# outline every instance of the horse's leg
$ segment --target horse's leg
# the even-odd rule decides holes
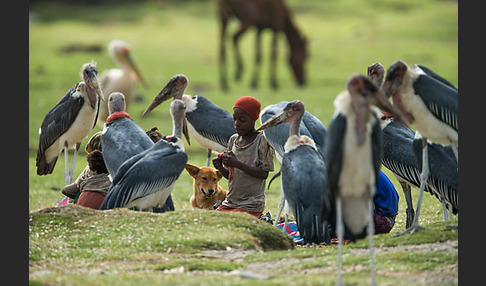
[[[258,29],[256,34],[255,43],[255,64],[252,81],[251,82],[251,87],[255,89],[258,87],[259,71],[260,73],[261,65],[261,34],[262,30]]]
[[[271,87],[275,90],[278,89],[278,84],[276,78],[276,70],[277,50],[277,45],[278,35],[277,31],[274,31],[272,39],[271,50],[271,55],[270,74],[270,83]]]
[[[220,80],[220,85],[222,90],[227,91],[228,89],[227,75],[226,66],[226,52],[225,48],[226,30],[227,25],[228,21],[228,17],[224,15],[221,14],[221,22],[220,43],[219,58]]]
[[[249,24],[242,23],[239,29],[233,36],[233,45],[235,60],[236,65],[236,69],[235,78],[237,81],[241,79],[241,77],[243,70],[243,65],[240,52],[238,46],[238,41],[240,37],[250,26]]]

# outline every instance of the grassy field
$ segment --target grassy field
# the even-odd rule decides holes
[[[334,111],[333,99],[344,88],[347,78],[354,73],[365,73],[369,64],[379,61],[387,67],[399,58],[410,64],[419,63],[428,66],[458,86],[458,9],[456,1],[359,1],[355,0],[305,1],[286,1],[293,10],[296,24],[310,40],[310,57],[307,64],[308,85],[301,89],[296,87],[286,61],[287,48],[283,36],[279,42],[278,80],[281,88],[275,92],[268,87],[270,32],[263,34],[263,63],[259,90],[249,89],[250,76],[253,66],[253,31],[249,31],[240,41],[245,64],[242,82],[230,81],[231,91],[224,93],[218,87],[218,36],[219,26],[213,1],[147,1],[140,4],[99,5],[77,6],[35,2],[30,5],[29,47],[29,270],[31,283],[87,285],[167,283],[173,285],[195,285],[254,284],[254,280],[245,278],[244,271],[268,275],[258,283],[265,285],[282,285],[290,282],[301,283],[304,275],[308,285],[332,285],[336,279],[337,250],[335,246],[312,248],[295,247],[284,235],[268,224],[257,222],[245,215],[223,214],[191,210],[189,199],[192,193],[192,179],[184,170],[173,192],[176,212],[158,215],[119,210],[102,213],[75,207],[53,208],[62,198],[64,160],[59,159],[52,176],[36,176],[35,159],[39,137],[38,130],[45,115],[79,78],[82,63],[96,60],[100,71],[116,67],[106,52],[106,46],[112,39],[119,38],[131,43],[133,58],[150,86],[146,89],[140,86],[137,91],[143,99],[130,107],[129,114],[145,131],[156,125],[163,134],[170,134],[172,127],[167,103],[162,105],[142,119],[141,114],[152,99],[173,75],[183,72],[189,79],[188,94],[205,96],[230,112],[237,97],[251,95],[259,99],[264,106],[284,100],[300,99],[305,102],[306,108],[327,126]],[[427,230],[402,238],[393,238],[392,233],[405,228],[405,201],[401,198],[396,225],[391,234],[375,236],[375,246],[384,250],[376,253],[378,284],[383,285],[457,285],[458,251],[442,251],[439,246],[457,240],[457,231],[443,231],[442,213],[438,200],[426,194],[420,222]],[[367,240],[346,246],[344,264],[346,284],[359,285],[369,280],[367,253],[359,250],[367,247]],[[194,142],[186,147],[190,164],[204,165],[206,151]],[[280,194],[280,182],[276,179],[267,193],[267,210],[275,215]],[[101,52],[63,52],[65,48],[79,43],[100,46]],[[82,152],[76,165],[75,176],[87,165]],[[228,40],[229,79],[233,79],[232,54]],[[388,170],[384,169],[401,196],[401,187]],[[411,247],[430,242],[429,248]],[[230,31],[236,30],[236,23],[229,25]],[[101,126],[96,126],[91,133],[101,130]]]

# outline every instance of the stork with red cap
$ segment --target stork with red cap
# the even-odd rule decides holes
[[[175,185],[187,162],[187,156],[184,150],[184,145],[182,139],[182,132],[185,109],[185,105],[181,100],[176,100],[171,103],[170,111],[173,122],[173,135],[160,140],[149,148],[127,159],[118,169],[108,193],[100,206],[100,210],[104,210],[124,207],[140,210],[152,209],[155,207],[159,208],[165,204]]]

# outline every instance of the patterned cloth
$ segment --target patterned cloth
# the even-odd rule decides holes
[[[277,224],[276,227],[282,230],[284,230],[287,234],[291,236],[296,244],[301,244],[299,245],[305,244],[304,240],[300,236],[300,234],[298,230],[297,225],[295,221],[288,221],[286,225],[285,226],[285,231],[284,229],[284,223]]]

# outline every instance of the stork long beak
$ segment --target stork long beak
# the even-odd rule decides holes
[[[258,127],[257,131],[259,131],[275,126],[284,122],[289,118],[289,115],[287,111],[287,108],[284,108],[266,121],[266,122],[259,127]]]
[[[138,80],[141,82],[145,89],[148,89],[149,86],[148,85],[137,66],[133,60],[129,53],[124,53],[122,57],[121,58],[134,73]]]
[[[170,98],[181,99],[186,89],[188,84],[188,80],[186,76],[182,74],[173,76],[166,85],[153,100],[146,109],[141,116],[145,116],[147,114],[160,104]]]
[[[375,94],[375,96],[371,98],[371,103],[373,104],[390,115],[403,124],[409,125],[408,121],[406,118],[399,109],[394,107],[389,101],[387,97],[386,98],[385,93],[380,90]]]
[[[89,100],[92,107],[95,108],[97,101],[97,97],[103,101],[104,101],[104,98],[103,93],[100,86],[97,75],[98,71],[95,65],[91,63],[87,63],[89,64],[84,64],[82,70],[82,76],[83,80],[87,85],[87,91]]]

